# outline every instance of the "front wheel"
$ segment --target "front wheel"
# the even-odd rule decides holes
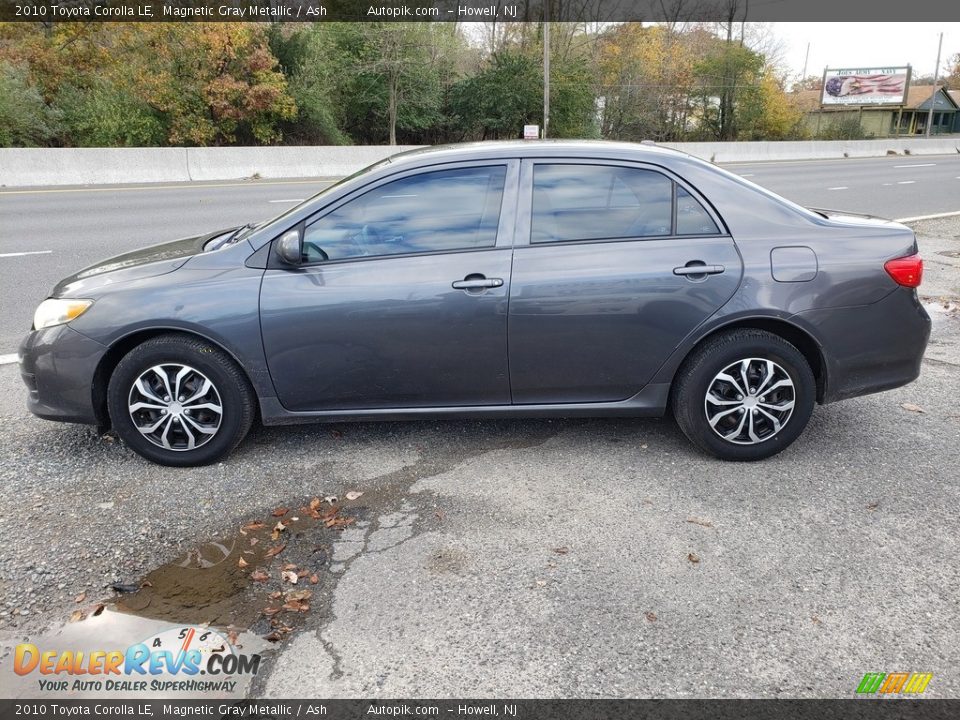
[[[251,426],[255,410],[254,393],[242,371],[229,356],[201,339],[183,335],[164,335],[149,340],[131,350],[118,364],[109,380],[107,400],[111,421],[120,438],[142,457],[157,463],[170,466],[198,466],[215,462],[227,454],[242,441]]]
[[[815,400],[816,389],[814,376],[805,358],[791,343],[772,333],[755,329],[740,329],[723,333],[708,340],[687,359],[679,372],[673,395],[673,411],[681,430],[699,448],[722,459],[748,461],[764,459],[782,451],[800,436],[811,416]]]

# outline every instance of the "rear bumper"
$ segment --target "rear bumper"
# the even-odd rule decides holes
[[[45,419],[67,422],[94,424],[99,422],[93,400],[93,384],[96,368],[106,350],[104,346],[64,325],[60,325],[29,333],[22,342],[19,351],[21,376],[28,389],[27,407],[33,414]]]
[[[808,311],[794,316],[795,320],[807,326],[824,348],[827,378],[823,402],[827,403],[895,388],[908,384],[919,376],[922,360],[931,330],[930,318],[920,303],[914,290],[900,287],[878,302],[863,306]]]

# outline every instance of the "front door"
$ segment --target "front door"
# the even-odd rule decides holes
[[[506,404],[510,402],[506,328],[517,163],[447,166],[440,170],[421,169],[375,185],[305,224],[303,266],[289,269],[267,269],[261,289],[261,325],[268,365],[281,404],[292,411],[432,407]]]

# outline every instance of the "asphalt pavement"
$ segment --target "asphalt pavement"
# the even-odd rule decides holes
[[[817,408],[804,435],[782,455],[754,464],[723,463],[695,452],[671,420],[433,421],[257,428],[225,462],[206,468],[169,470],[141,460],[111,436],[99,437],[92,428],[44,422],[26,413],[16,365],[0,366],[0,534],[8,543],[0,558],[0,694],[9,675],[10,647],[117,596],[108,586],[116,582],[136,586],[178,557],[198,556],[207,541],[234,536],[249,519],[272,523],[274,507],[300,514],[310,499],[337,496],[354,524],[322,534],[291,532],[282,555],[266,568],[274,578],[290,559],[318,574],[308,612],[298,614],[298,626],[268,652],[252,691],[255,696],[500,697],[851,697],[864,672],[933,672],[926,697],[960,697],[960,627],[956,622],[960,582],[954,547],[960,532],[960,307],[960,218],[919,223],[920,250],[929,258],[923,295],[935,322],[920,380],[902,389]],[[202,595],[225,590],[200,578],[184,612],[185,623],[206,617]],[[237,587],[236,613],[258,613],[266,602],[250,588]]]
[[[99,260],[134,248],[272,217],[330,184],[329,180],[250,181],[101,187],[0,188],[0,277],[4,302],[0,308],[0,356],[13,354],[31,322],[33,310],[61,278]],[[854,211],[901,219],[960,210],[960,154],[951,156],[895,156],[879,158],[743,164],[729,165],[730,170],[804,205]]]

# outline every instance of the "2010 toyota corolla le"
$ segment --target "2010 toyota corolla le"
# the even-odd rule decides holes
[[[670,406],[681,429],[699,448],[726,460],[758,460],[781,451],[799,437],[817,404],[901,386],[917,378],[931,323],[916,295],[923,268],[912,231],[892,221],[802,208],[720,168],[674,151],[643,145],[581,142],[475,143],[400,154],[352,176],[269,222],[157,246],[119,256],[63,280],[39,307],[19,354],[31,410],[43,418],[111,426],[128,445],[145,458],[167,465],[199,465],[220,459],[241,441],[258,412],[265,424],[451,416],[659,416]]]

